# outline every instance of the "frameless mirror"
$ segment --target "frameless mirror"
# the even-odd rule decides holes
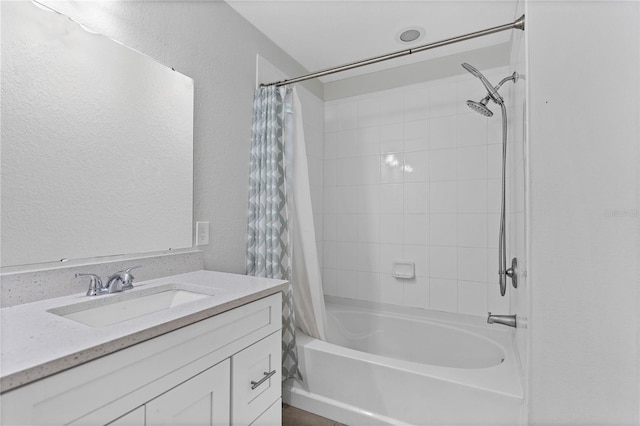
[[[101,35],[92,33],[64,16],[38,7],[30,2],[2,2],[1,137],[1,263],[2,267],[83,258],[192,247],[193,151],[193,80],[150,58]]]

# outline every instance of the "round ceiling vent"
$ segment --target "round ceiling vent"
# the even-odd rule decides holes
[[[400,31],[397,35],[396,38],[399,42],[404,43],[410,43],[418,41],[424,37],[425,29],[418,27],[411,27]]]

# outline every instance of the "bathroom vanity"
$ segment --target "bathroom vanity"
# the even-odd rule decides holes
[[[110,295],[91,297],[75,295],[2,309],[2,368],[1,384],[2,424],[13,425],[176,425],[180,424],[225,425],[281,425],[281,336],[282,290],[288,285],[282,281],[204,271],[198,271],[145,282],[126,292]],[[172,297],[172,302],[157,302],[163,294]],[[153,312],[139,314],[140,305]],[[107,318],[96,322],[96,316]]]

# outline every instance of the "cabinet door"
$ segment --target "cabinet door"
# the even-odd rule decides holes
[[[227,359],[181,384],[146,404],[146,425],[183,425],[230,426],[230,361]]]
[[[108,426],[145,426],[145,407],[143,406],[134,410],[112,422],[108,423]]]
[[[277,400],[281,398],[281,333],[278,331],[250,346],[232,357],[232,374],[233,378],[232,393],[233,406],[232,411],[232,418],[234,426],[246,426],[250,424],[264,412]]]

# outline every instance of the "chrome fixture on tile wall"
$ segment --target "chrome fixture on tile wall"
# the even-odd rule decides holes
[[[517,289],[517,258],[512,258],[511,267],[507,269],[506,240],[505,218],[506,202],[506,160],[507,138],[507,115],[504,100],[498,92],[501,86],[508,81],[517,82],[519,76],[516,72],[500,81],[495,87],[491,84],[483,74],[474,67],[467,63],[463,63],[462,67],[480,80],[489,93],[483,99],[478,102],[469,100],[466,103],[471,109],[487,117],[493,116],[492,111],[488,109],[487,105],[490,100],[499,105],[500,105],[502,113],[502,171],[501,194],[501,210],[499,236],[499,250],[498,257],[499,265],[498,269],[500,290],[501,296],[505,296],[506,290],[506,281],[507,277],[511,278],[512,286]]]

